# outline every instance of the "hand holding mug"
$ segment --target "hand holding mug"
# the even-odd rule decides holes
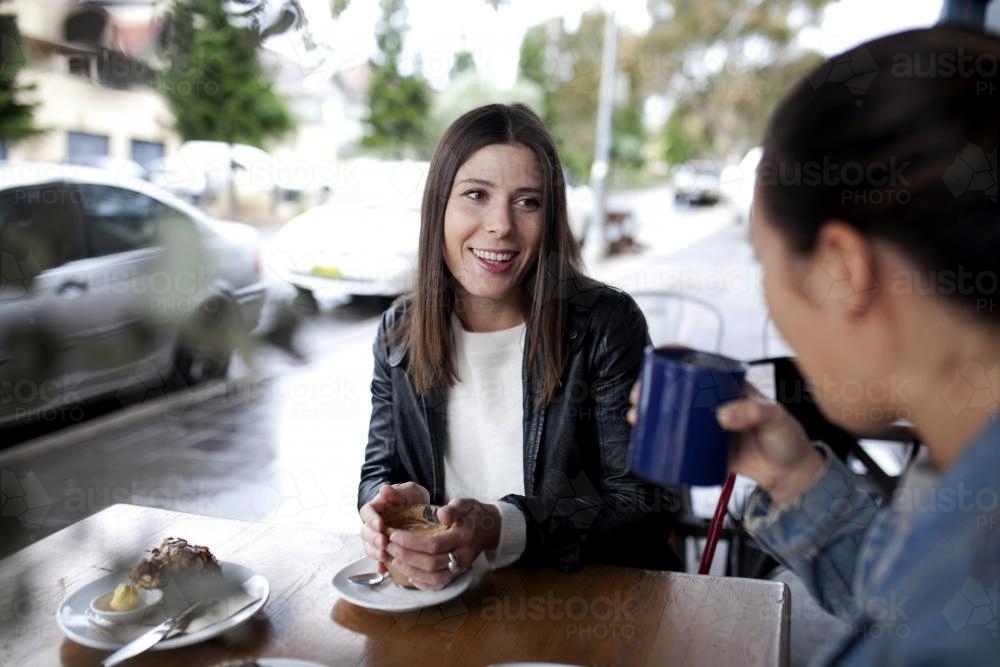
[[[721,426],[733,434],[729,463],[731,470],[754,479],[760,487],[769,493],[774,503],[783,504],[795,498],[809,487],[823,468],[825,463],[821,454],[812,446],[803,428],[781,405],[768,400],[753,387],[747,386],[745,397],[720,406],[716,415]]]
[[[421,589],[434,590],[442,588],[468,569],[482,551],[496,547],[499,539],[501,518],[496,505],[482,503],[470,498],[458,498],[437,510],[438,520],[447,527],[446,531],[427,534],[404,531],[392,532],[386,552],[392,557],[392,567],[407,577],[414,586]],[[457,561],[457,567],[449,567],[451,554]]]
[[[390,561],[392,557],[386,550],[389,542],[385,530],[384,515],[388,512],[419,504],[429,503],[429,491],[413,481],[400,484],[380,486],[377,496],[360,508],[360,516],[363,522],[361,530],[362,543],[366,554],[376,562],[376,570],[379,574],[386,572],[385,563]]]

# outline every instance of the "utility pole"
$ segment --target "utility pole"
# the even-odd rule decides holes
[[[590,263],[603,257],[607,251],[606,230],[606,182],[609,170],[617,52],[617,29],[616,12],[611,3],[607,3],[602,52],[602,69],[598,103],[594,159],[592,165],[590,177],[591,186],[594,196],[594,210],[588,223],[583,251],[585,262]]]

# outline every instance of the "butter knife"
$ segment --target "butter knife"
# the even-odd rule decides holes
[[[162,623],[128,643],[106,658],[102,663],[103,667],[113,667],[150,649],[176,629],[183,629],[190,621],[194,615],[203,605],[205,601],[199,601],[189,607],[177,616],[166,619]]]

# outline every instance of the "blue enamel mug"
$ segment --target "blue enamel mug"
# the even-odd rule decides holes
[[[718,424],[715,411],[720,405],[742,397],[747,367],[746,363],[719,355],[676,347],[647,348],[640,377],[641,383],[636,422],[631,434],[630,447],[630,468],[633,473],[651,482],[665,486],[713,486],[722,484],[727,474],[730,434]]]

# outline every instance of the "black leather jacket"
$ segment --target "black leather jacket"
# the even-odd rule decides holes
[[[524,369],[524,494],[512,494],[500,499],[518,506],[527,523],[527,543],[520,564],[549,564],[570,570],[586,562],[600,562],[654,569],[680,569],[680,562],[667,543],[672,527],[671,513],[678,508],[676,491],[655,488],[627,472],[630,427],[627,421],[628,395],[641,367],[644,348],[649,342],[646,321],[629,295],[601,284],[580,284],[570,300],[570,353],[561,389],[545,409],[534,409],[539,385],[527,375],[527,344]],[[419,396],[405,372],[407,345],[390,345],[386,334],[410,304],[404,297],[384,313],[374,347],[374,375],[371,387],[373,405],[368,443],[359,486],[359,507],[373,498],[382,484],[415,481],[429,490],[432,504],[445,504],[442,449],[446,431],[443,391]]]

